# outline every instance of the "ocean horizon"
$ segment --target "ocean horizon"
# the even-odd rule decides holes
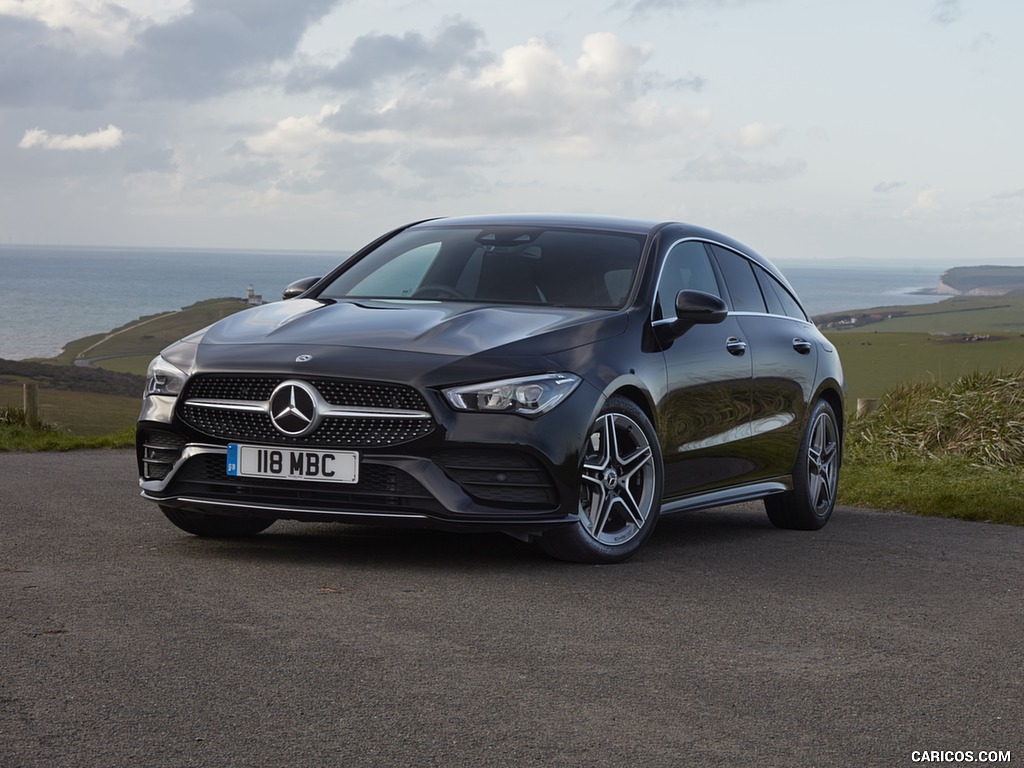
[[[323,274],[352,253],[348,250],[332,251],[46,246],[0,245],[0,359],[53,358],[70,341],[110,330],[144,316],[173,311],[205,299],[228,297],[245,298],[249,285],[268,302],[279,298],[284,286],[296,279]],[[811,315],[882,306],[933,303],[947,297],[920,293],[935,287],[944,269],[913,265],[895,266],[832,264],[779,264]]]

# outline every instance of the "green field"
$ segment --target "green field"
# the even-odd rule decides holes
[[[92,365],[109,370],[122,371],[144,375],[149,362],[161,349],[187,335],[247,307],[245,300],[234,298],[222,298],[199,302],[179,311],[139,318],[106,334],[100,334],[73,341],[67,344],[60,355],[50,361],[59,364],[73,364],[75,360],[90,360]]]
[[[855,405],[857,398],[877,398],[903,382],[948,383],[964,375],[976,372],[1010,370],[1024,365],[1024,336],[1016,335],[967,341],[963,337],[935,336],[923,333],[844,331],[827,333],[839,351],[848,383],[849,402]]]
[[[876,308],[819,316],[815,321],[839,350],[848,382],[851,404],[858,398],[875,398],[903,383],[946,383],[969,373],[1017,369],[1024,364],[1024,295],[1016,293],[999,297],[954,297],[935,304]]]
[[[5,362],[3,366],[8,372],[0,371],[0,407],[21,408],[23,401],[23,383],[34,381],[39,384],[40,417],[54,432],[87,437],[117,433],[133,426],[139,412],[143,383],[140,378],[126,389],[123,380],[102,372],[120,372],[143,376],[151,359],[169,344],[224,317],[246,308],[245,300],[229,298],[202,301],[178,311],[138,318],[105,334],[98,334],[69,342],[56,358],[18,363]],[[89,361],[90,368],[81,368],[76,362]],[[6,447],[0,434],[0,450]],[[47,438],[47,445],[52,444],[52,435]]]
[[[141,390],[138,396],[132,397],[41,388],[39,396],[40,404],[40,417],[44,423],[72,434],[84,436],[96,436],[118,431],[134,424],[138,416],[141,405]],[[23,402],[23,390],[20,384],[0,383],[0,406],[21,407]]]

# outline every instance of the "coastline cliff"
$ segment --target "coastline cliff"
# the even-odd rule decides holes
[[[1024,266],[1006,266],[984,265],[985,266],[958,267],[948,270],[941,275],[933,292],[936,295],[963,296],[1001,296],[1019,290],[1024,290]]]

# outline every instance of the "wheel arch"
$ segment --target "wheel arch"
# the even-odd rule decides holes
[[[618,396],[630,400],[640,408],[657,431],[658,425],[656,411],[649,394],[639,387],[632,384],[624,384],[613,390],[608,394],[606,400]]]

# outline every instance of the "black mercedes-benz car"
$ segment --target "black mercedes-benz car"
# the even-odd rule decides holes
[[[637,552],[662,514],[763,498],[769,519],[780,528],[815,530],[825,525],[832,513],[842,449],[845,386],[838,353],[810,320],[792,288],[771,262],[727,236],[691,225],[588,216],[508,215],[429,220],[395,229],[360,250],[325,277],[300,279],[285,290],[285,300],[236,313],[168,347],[151,363],[136,437],[141,489],[177,527],[202,537],[257,534],[278,519],[419,525],[455,530],[494,530],[532,541],[558,559],[598,563],[619,562]]]

